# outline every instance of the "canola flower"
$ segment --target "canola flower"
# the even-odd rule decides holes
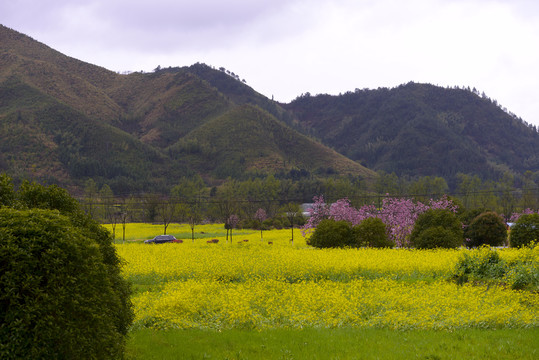
[[[124,261],[123,275],[133,282],[137,291],[132,298],[136,315],[135,326],[162,328],[204,328],[215,329],[236,328],[259,329],[282,327],[294,328],[311,327],[381,327],[395,329],[450,329],[468,327],[538,327],[539,300],[537,293],[512,290],[507,287],[469,284],[458,285],[447,279],[462,253],[468,250],[350,249],[311,249],[299,235],[293,245],[289,241],[290,230],[265,232],[263,242],[258,232],[244,233],[227,244],[222,237],[218,244],[207,244],[205,239],[181,244],[148,245],[139,243],[117,244],[117,251]],[[508,261],[515,261],[521,257],[539,259],[537,250],[502,249],[499,256]]]
[[[292,283],[299,281],[329,279],[344,281],[360,277],[387,277],[399,279],[420,277],[433,279],[448,273],[458,257],[458,250],[437,250],[425,251],[398,249],[333,249],[317,250],[306,247],[299,248],[280,246],[275,247],[256,245],[222,246],[208,245],[192,246],[181,244],[166,244],[155,246],[136,244],[118,245],[119,254],[129,263],[124,268],[124,274],[128,279],[135,280],[143,278],[168,280],[208,279],[219,281],[243,281],[249,279],[269,279],[280,280]]]
[[[486,288],[469,285],[461,286],[445,281],[406,283],[388,279],[366,280],[356,279],[346,283],[325,280],[300,282],[291,284],[275,280],[250,280],[240,283],[221,283],[209,280],[188,280],[168,283],[161,292],[145,292],[135,297],[136,321],[139,325],[151,325],[159,327],[224,329],[229,328],[262,329],[276,327],[300,328],[305,327],[381,327],[395,329],[452,329],[466,327],[520,327],[537,326],[537,311],[539,304],[536,294],[505,290],[499,287]]]

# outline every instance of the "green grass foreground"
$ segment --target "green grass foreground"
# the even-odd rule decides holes
[[[228,330],[220,332],[199,330],[163,330],[141,329],[132,332],[128,344],[128,359],[298,359],[465,359],[539,359],[539,328],[519,329],[464,329],[453,331],[422,330],[398,331],[383,329],[358,329],[348,328],[326,329],[309,329],[298,330],[275,329],[260,331]]]

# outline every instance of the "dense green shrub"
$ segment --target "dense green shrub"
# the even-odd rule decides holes
[[[359,246],[374,247],[381,248],[394,247],[394,243],[388,238],[386,231],[386,226],[381,219],[372,217],[364,220],[359,224],[353,227],[353,230],[356,244]]]
[[[273,228],[277,229],[279,230],[283,228],[283,226],[282,222],[280,218],[275,218],[272,220],[272,224]]]
[[[75,227],[69,218],[61,215],[56,211],[35,209],[23,211],[5,208],[0,210],[0,322],[0,358],[9,359],[15,358],[38,359],[51,358],[74,359],[78,358],[115,359],[122,357],[124,335],[120,331],[121,326],[117,323],[118,296],[108,275],[108,270],[98,244],[87,237],[83,228]]]
[[[77,201],[64,190],[55,186],[44,187],[34,183],[24,182],[17,193],[13,192],[12,208],[4,207],[0,213],[0,308],[0,358],[119,358],[122,354],[128,330],[134,318],[130,295],[130,286],[120,275],[120,261],[113,244],[111,234],[82,211]]]
[[[482,208],[473,208],[475,209],[470,209],[462,210],[459,214],[458,212],[457,216],[464,226],[469,226],[471,223],[475,218],[483,213],[488,212],[489,210]]]
[[[286,217],[277,216],[275,217],[266,219],[261,223],[257,220],[251,219],[247,219],[241,220],[237,227],[239,229],[250,229],[259,230],[262,225],[262,230],[281,229],[286,228],[290,228],[291,226],[290,220]],[[296,228],[305,223],[304,222],[303,217],[296,217],[294,220],[294,225]]]
[[[462,245],[463,235],[462,225],[454,213],[448,210],[442,209],[431,209],[419,215],[410,236],[410,242],[411,246],[421,249],[427,249],[440,247],[445,248],[455,248]]]
[[[485,212],[476,217],[465,230],[464,235],[465,238],[469,239],[467,246],[476,247],[483,245],[500,246],[504,245],[507,239],[507,229],[504,221],[499,215],[493,212]]]
[[[509,286],[513,289],[518,290],[528,290],[534,292],[539,291],[539,274],[537,271],[537,245],[533,243],[528,246],[522,248],[518,256],[508,261],[504,261],[499,255],[498,250],[490,248],[489,246],[485,245],[473,250],[463,252],[456,265],[450,277],[460,285],[469,281],[478,282],[498,283],[502,286]]]
[[[525,246],[531,243],[536,240],[539,240],[539,213],[532,214],[522,215],[511,228],[510,237],[510,243],[511,247],[518,247]]]
[[[291,223],[289,219],[285,217],[281,217],[280,220],[282,224],[282,227],[285,228],[289,228],[291,227]]]
[[[308,240],[308,244],[314,247],[321,248],[343,247],[348,246],[354,246],[354,238],[351,225],[345,221],[336,221],[332,219],[325,219],[320,222],[311,236]]]
[[[252,219],[243,219],[238,223],[237,228],[240,229],[249,229],[260,230],[260,222],[256,220]]]
[[[462,236],[455,232],[441,226],[437,226],[428,228],[418,234],[414,239],[413,246],[419,249],[449,248],[456,248],[462,244]]]
[[[263,221],[261,225],[262,226],[262,230],[271,230],[273,225],[272,219],[267,219]]]
[[[497,251],[492,249],[488,246],[482,246],[482,247],[471,252],[463,252],[456,265],[452,277],[457,283],[461,284],[471,280],[488,280],[501,278],[505,273],[505,262],[500,257]]]
[[[298,227],[300,226],[304,226],[306,222],[306,218],[303,215],[299,214],[298,215],[294,217],[294,225]]]
[[[8,176],[4,174],[0,174],[0,206],[13,206],[15,199],[15,194],[11,180]]]

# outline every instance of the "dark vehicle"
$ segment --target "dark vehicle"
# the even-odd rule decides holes
[[[160,235],[153,238],[154,239],[145,240],[144,243],[157,244],[164,243],[173,242],[177,239],[172,235]]]

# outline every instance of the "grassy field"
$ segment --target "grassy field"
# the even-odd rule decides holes
[[[536,292],[512,290],[506,286],[477,283],[458,285],[449,279],[457,261],[466,250],[348,249],[315,250],[307,246],[298,229],[290,243],[290,230],[265,231],[262,240],[259,231],[234,231],[233,241],[226,241],[223,225],[206,225],[197,227],[196,239],[192,243],[190,229],[184,225],[171,225],[167,232],[185,240],[180,244],[148,245],[138,241],[161,234],[162,225],[127,224],[127,242],[117,244],[118,253],[125,261],[123,273],[133,284],[136,316],[129,345],[129,357],[137,359],[159,359],[176,358],[199,359],[337,359],[413,358],[428,359],[474,358],[536,358],[539,300]],[[537,250],[525,254],[522,250],[504,249],[499,251],[501,258],[511,261],[523,256],[533,256],[536,265],[539,255]],[[218,239],[219,243],[206,243],[210,239]]]
[[[283,359],[309,360],[350,359],[448,359],[505,359],[509,360],[524,359],[535,360],[539,355],[537,340],[539,336],[539,329],[464,329],[453,331],[419,330],[398,331],[385,329],[359,329],[355,328],[321,329],[306,328],[301,330],[275,329],[260,331],[230,330],[219,332],[199,330],[158,330],[144,329],[133,332],[129,342],[128,358],[135,359]]]

